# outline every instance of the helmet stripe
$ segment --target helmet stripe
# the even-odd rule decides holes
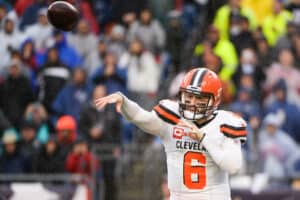
[[[192,86],[197,87],[199,87],[199,85],[202,81],[207,71],[206,69],[199,69],[196,73],[196,75],[192,83]]]

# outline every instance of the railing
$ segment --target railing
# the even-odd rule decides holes
[[[88,176],[67,174],[53,174],[49,175],[43,174],[18,174],[14,175],[8,174],[0,174],[0,200],[5,199],[10,199],[14,191],[13,190],[27,191],[36,190],[31,193],[32,197],[23,199],[56,200],[62,199],[67,200],[107,200],[104,195],[105,187],[105,182],[104,173],[106,173],[114,179],[115,188],[109,188],[115,200],[162,200],[161,183],[166,172],[165,165],[164,151],[162,146],[154,144],[141,144],[139,145],[131,145],[124,147],[122,156],[119,158],[114,157],[112,150],[117,146],[111,145],[101,145],[93,147],[92,150],[94,157],[100,161],[100,169],[94,168],[92,177]],[[232,199],[246,200],[289,199],[300,199],[300,192],[287,188],[272,190],[269,189],[256,193],[251,192],[250,189],[232,189]],[[42,187],[51,192],[57,193],[59,197],[43,198]],[[104,171],[108,169],[106,165],[113,161],[116,163],[111,165],[114,173],[110,175],[111,170]],[[12,198],[14,200],[23,200],[22,196],[18,198]],[[24,197],[27,194],[23,193]]]

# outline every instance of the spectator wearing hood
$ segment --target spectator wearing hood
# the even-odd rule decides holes
[[[53,28],[53,26],[49,24],[47,17],[47,8],[41,8],[38,12],[38,14],[36,22],[34,24],[27,26],[24,32],[27,37],[30,38],[35,41],[35,46],[37,51],[40,51],[45,49],[47,40],[52,36]]]
[[[280,128],[282,119],[278,114],[272,113],[266,116],[263,121],[263,128],[259,134],[259,148],[261,156],[263,167],[263,172],[268,174],[271,178],[283,178],[287,176],[287,160],[292,157],[295,153],[299,152],[299,147],[293,139],[286,133]]]
[[[4,19],[3,24],[3,28],[0,32],[0,44],[1,42],[0,51],[1,59],[0,64],[0,68],[4,67],[9,64],[10,60],[10,55],[13,50],[18,50],[25,39],[24,35],[19,32],[15,19],[12,17],[6,16]]]
[[[38,173],[49,174],[58,173],[62,173],[65,171],[64,166],[64,162],[65,162],[61,153],[61,149],[57,141],[54,137],[51,137],[40,149],[37,153],[34,159],[32,164],[33,166],[33,172]]]
[[[50,120],[47,112],[44,106],[39,102],[35,102],[30,104],[29,104],[26,109],[24,115],[24,120],[33,122],[36,126],[37,130],[37,136],[36,136],[38,141],[43,144],[46,143],[49,137],[50,133],[54,132],[54,128]]]
[[[71,148],[77,137],[77,124],[75,120],[72,116],[66,115],[59,117],[56,123],[56,127],[57,139],[58,142],[61,147],[61,151],[63,158],[66,158],[67,154],[70,152]]]
[[[20,118],[23,114],[27,105],[34,100],[33,92],[29,81],[21,72],[20,62],[13,60],[9,67],[8,72],[8,76],[0,86],[0,106],[10,122],[16,127],[19,127],[20,123]]]
[[[87,101],[91,93],[92,89],[91,85],[89,84],[88,84],[85,70],[82,68],[77,68],[73,70],[71,83],[66,85],[58,94],[54,101],[52,105],[52,107],[55,113],[59,115],[70,115],[74,117],[77,121],[81,109],[83,106]]]
[[[74,68],[82,65],[83,61],[80,55],[73,46],[72,46],[67,42],[66,37],[66,33],[65,35],[62,31],[56,30],[53,33],[54,41],[55,41],[54,45],[58,50],[60,59],[64,64],[72,69]]]
[[[3,150],[2,154],[0,157],[0,172],[6,174],[19,174],[28,172],[30,167],[29,163],[18,147],[17,142],[18,138],[17,137],[17,132],[12,129],[10,129],[5,131],[2,138]]]
[[[282,129],[288,134],[298,143],[300,143],[300,135],[299,131],[300,127],[299,118],[300,120],[300,111],[298,107],[294,104],[289,101],[287,95],[287,87],[285,81],[281,79],[275,85],[272,92],[274,96],[274,97],[273,101],[267,102],[266,103],[266,113],[274,113],[281,112],[283,115],[284,121],[283,119]]]
[[[52,36],[49,40],[48,44],[46,44],[52,48],[49,49],[56,48],[59,56],[59,60],[66,66],[71,69],[82,65],[83,61],[81,57],[78,53],[73,46],[72,46],[67,42],[66,35],[69,33],[65,33],[59,30],[55,29],[52,34]],[[39,57],[38,64],[41,65],[45,64],[47,57],[47,52],[43,53],[42,52],[40,56]]]
[[[36,54],[35,45],[35,41],[30,38],[28,39],[26,39],[22,44],[20,50],[21,58],[26,67],[30,70],[33,75],[37,70],[37,65]]]

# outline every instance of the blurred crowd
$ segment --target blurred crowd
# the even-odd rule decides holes
[[[245,155],[245,165],[243,173],[248,174],[264,173],[281,184],[299,188],[300,173],[300,80],[300,0],[230,0],[226,1],[208,0],[114,0],[69,0],[80,9],[81,18],[73,32],[64,32],[54,29],[47,21],[47,5],[52,2],[48,0],[0,0],[0,134],[1,142],[0,173],[59,173],[66,172],[90,175],[97,169],[104,170],[104,178],[110,190],[114,189],[113,179],[116,162],[98,162],[91,153],[93,147],[112,143],[111,154],[116,161],[126,153],[123,147],[127,144],[141,142],[155,145],[160,142],[154,138],[142,134],[117,114],[114,107],[108,107],[103,110],[96,110],[93,100],[119,90],[149,110],[162,98],[177,98],[180,83],[185,72],[194,67],[206,67],[218,73],[223,82],[223,100],[222,107],[243,116],[248,121],[248,141],[244,147]]]

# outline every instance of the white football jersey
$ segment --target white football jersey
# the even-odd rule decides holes
[[[167,100],[162,100],[153,110],[164,123],[159,134],[160,135],[164,145],[167,157],[168,177],[168,185],[171,192],[171,199],[174,200],[181,199],[198,200],[202,199],[223,200],[230,200],[230,190],[229,186],[228,173],[220,168],[214,161],[209,153],[200,142],[189,137],[187,133],[187,128],[176,125],[181,119],[182,121],[179,111],[179,105],[177,101]],[[240,117],[231,112],[219,110],[214,113],[214,117],[212,119],[198,127],[208,136],[212,137],[216,142],[217,144],[221,144],[227,138],[234,138],[234,141],[238,142],[246,140],[246,122]]]

